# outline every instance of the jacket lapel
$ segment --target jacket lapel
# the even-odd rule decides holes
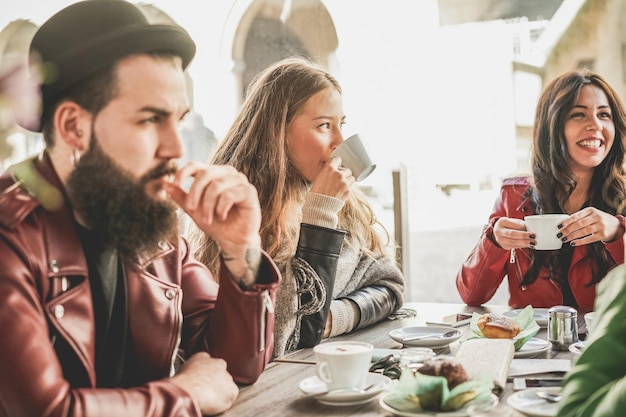
[[[44,207],[43,222],[45,244],[48,282],[43,284],[43,288],[48,290],[42,294],[48,318],[58,335],[62,336],[74,350],[87,372],[91,384],[95,387],[95,332],[91,290],[87,279],[88,270],[82,247],[74,229],[73,217],[63,197],[63,204]],[[41,174],[36,186],[27,183],[23,185],[39,200],[51,195],[65,197],[61,184],[45,152],[35,163],[37,169]]]

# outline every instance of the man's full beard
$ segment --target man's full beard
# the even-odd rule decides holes
[[[153,251],[158,247],[158,242],[174,231],[177,224],[176,206],[171,201],[159,201],[149,196],[146,192],[145,186],[147,182],[175,172],[176,168],[172,163],[164,162],[148,172],[136,181],[133,176],[115,163],[99,146],[94,135],[89,150],[80,159],[75,169],[70,175],[67,182],[67,191],[74,210],[86,224],[88,228],[102,237],[106,246],[118,249],[121,255],[137,259],[139,255]]]

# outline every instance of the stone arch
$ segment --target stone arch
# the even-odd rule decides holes
[[[295,55],[305,56],[328,68],[339,42],[333,21],[327,9],[320,0],[253,0],[241,17],[233,39],[232,58],[235,64],[234,70],[242,100],[247,87],[254,76],[269,65],[281,59]]]

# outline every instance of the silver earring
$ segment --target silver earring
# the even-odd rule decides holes
[[[74,149],[72,156],[72,163],[74,167],[75,169],[80,161],[81,155],[78,149]]]

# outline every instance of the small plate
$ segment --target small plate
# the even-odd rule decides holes
[[[541,327],[548,327],[548,320],[549,316],[548,313],[548,309],[544,308],[533,308],[533,317],[537,323]],[[523,309],[517,309],[504,312],[503,315],[511,318],[517,316]]]
[[[557,413],[559,405],[558,403],[550,403],[536,395],[537,390],[557,394],[561,391],[561,387],[543,387],[541,388],[531,388],[516,392],[508,398],[507,403],[509,406],[529,417],[554,417]]]
[[[299,388],[304,394],[312,396],[320,402],[327,405],[340,405],[340,406],[361,404],[369,401],[386,389],[391,384],[391,379],[386,376],[376,373],[368,373],[365,383],[365,387],[374,384],[374,386],[364,393],[352,392],[348,390],[339,390],[325,394],[315,395],[326,390],[326,384],[316,376],[310,377],[303,380],[299,383]]]
[[[389,332],[389,336],[396,341],[410,347],[419,347],[442,348],[460,339],[463,333],[457,329],[457,334],[450,337],[442,338],[439,336],[454,329],[449,326],[442,327],[428,326],[417,326],[413,327],[407,327],[393,330]],[[403,339],[408,337],[433,334],[435,336],[411,341],[403,342]]]
[[[388,395],[392,395],[392,393],[387,393],[379,399],[379,405],[385,410],[394,414],[395,415],[403,417],[468,417],[468,408],[472,403],[472,401],[468,402],[464,407],[458,410],[446,412],[440,411],[429,411],[425,410],[419,411],[407,411],[399,410],[386,403],[384,400]],[[489,401],[493,406],[497,405],[498,401],[497,397],[494,394]]]
[[[519,350],[515,352],[514,357],[517,358],[530,358],[535,356],[550,349],[551,343],[546,340],[537,338],[532,338],[526,342]]]
[[[575,343],[570,345],[568,349],[571,352],[578,355],[581,354],[585,347],[585,342],[583,341],[579,341]]]

